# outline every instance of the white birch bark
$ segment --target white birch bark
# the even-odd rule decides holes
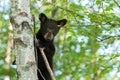
[[[12,24],[14,32],[14,46],[16,57],[16,61],[18,76],[18,80],[37,80],[37,69],[35,59],[34,49],[33,42],[33,35],[31,27],[32,19],[30,12],[30,1],[28,0],[11,0],[11,14],[10,21]]]

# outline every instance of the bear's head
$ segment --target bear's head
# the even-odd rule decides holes
[[[61,27],[62,27],[66,24],[67,20],[66,19],[58,20],[58,21],[51,19],[48,18],[45,14],[41,13],[39,16],[39,20],[41,21],[41,27],[40,32],[41,30],[42,35],[46,41],[52,41],[56,35],[59,31]]]

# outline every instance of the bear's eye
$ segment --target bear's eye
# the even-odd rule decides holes
[[[54,30],[53,33],[55,35],[58,33],[59,29],[60,28],[58,28]]]
[[[56,34],[56,32],[53,32],[54,37]]]

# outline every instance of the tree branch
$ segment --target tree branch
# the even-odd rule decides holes
[[[115,35],[117,36],[110,36],[106,38],[100,39],[99,37],[98,40],[100,42],[113,38],[118,37],[120,37],[120,35]]]
[[[8,41],[7,45],[8,43],[7,49],[5,61],[6,61],[6,67],[5,65],[6,69],[6,70],[10,71],[10,67],[11,55],[11,49],[13,46],[13,34],[11,33],[9,33],[8,37]],[[8,76],[7,74],[4,79],[8,78],[6,79],[10,80],[10,72]]]
[[[116,5],[120,8],[120,5],[116,2],[118,1],[113,0]]]
[[[43,58],[46,66],[50,75],[52,80],[55,80],[55,78],[52,70],[51,69],[47,59],[43,50],[45,49],[43,48],[39,48],[41,52]]]

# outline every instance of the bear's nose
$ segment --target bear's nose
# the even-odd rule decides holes
[[[45,34],[44,38],[48,41],[49,41],[53,40],[54,36],[53,37],[53,33],[49,32]]]

